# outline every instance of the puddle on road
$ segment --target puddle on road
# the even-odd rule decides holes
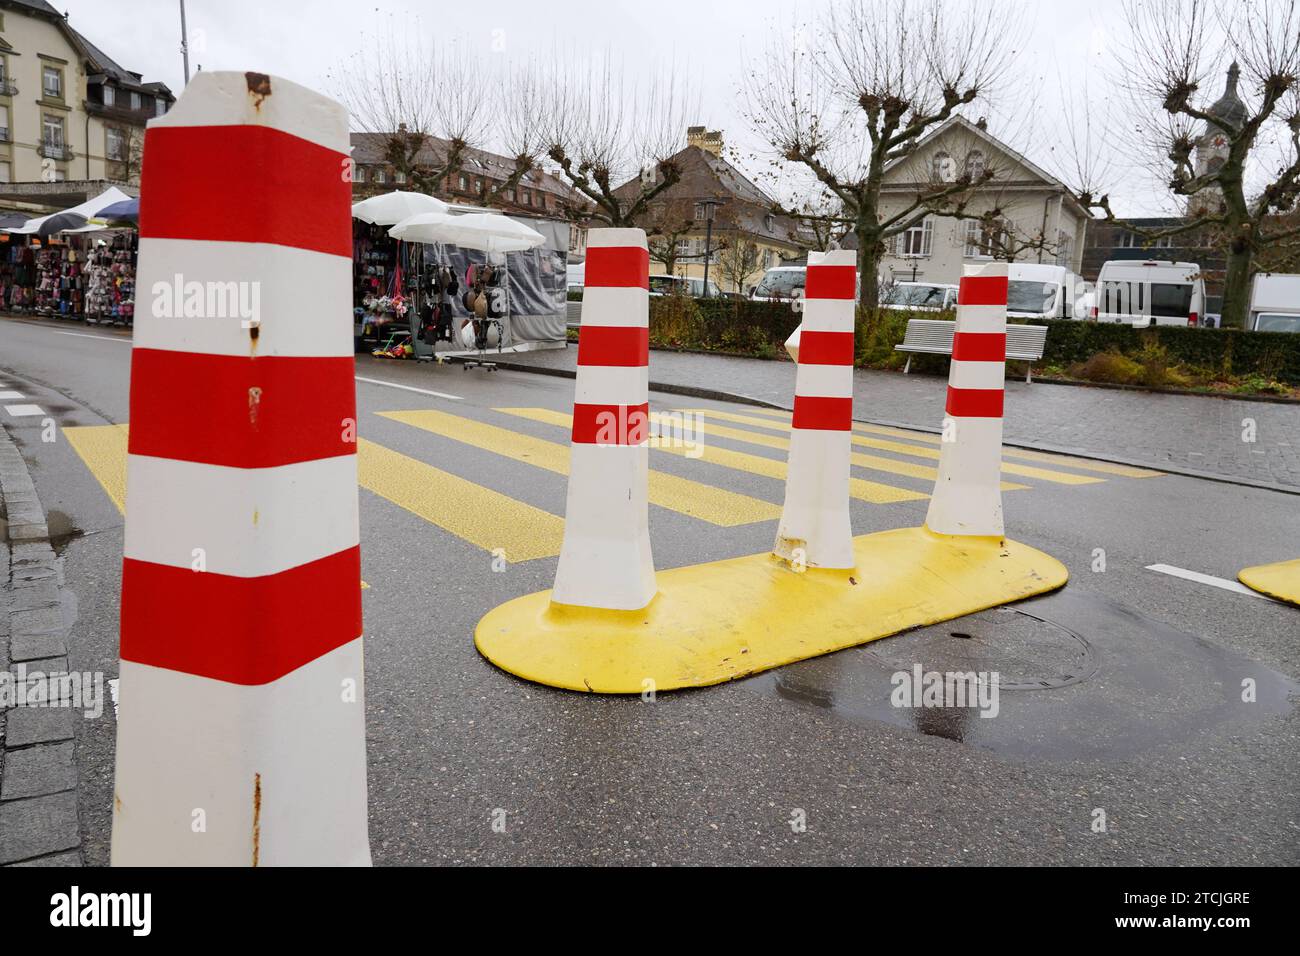
[[[63,512],[56,510],[49,510],[46,516],[49,544],[57,555],[62,555],[71,541],[84,536],[85,532],[74,524],[73,519]]]
[[[1233,721],[1251,721],[1290,712],[1300,685],[1275,671],[1196,636],[1144,617],[1133,610],[1093,595],[1065,591],[1009,608],[999,608],[767,672],[742,682],[750,690],[829,710],[853,722],[878,721],[1013,756],[1049,759],[1123,759],[1159,746],[1185,742],[1206,729]],[[974,706],[894,707],[895,673],[911,678],[918,663],[922,672],[998,672],[997,716],[983,717],[973,694],[965,701]],[[1244,680],[1254,680],[1256,702],[1242,702]]]

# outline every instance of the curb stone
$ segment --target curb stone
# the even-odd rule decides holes
[[[75,715],[70,708],[0,707],[0,865],[39,866],[82,866],[80,821],[78,816]],[[11,688],[17,688],[17,663],[28,672],[67,673],[66,621],[61,590],[64,583],[62,564],[50,544],[45,514],[23,457],[6,430],[0,428],[0,552],[0,665]]]

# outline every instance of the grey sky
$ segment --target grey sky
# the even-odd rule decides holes
[[[761,49],[768,31],[819,14],[823,3],[788,4],[777,0],[657,0],[653,2],[558,0],[544,6],[533,0],[495,0],[491,4],[425,3],[397,0],[320,0],[294,3],[284,0],[187,0],[192,69],[257,69],[327,91],[326,72],[360,49],[362,33],[384,32],[392,25],[404,30],[418,20],[424,29],[482,46],[485,56],[547,56],[558,46],[588,47],[621,55],[632,70],[670,61],[688,65],[700,86],[701,122],[724,130],[729,143],[757,148],[742,119],[737,95],[747,57]],[[1122,0],[1093,0],[1087,4],[1028,0],[1030,43],[1021,56],[1025,74],[1017,78],[1017,94],[995,104],[990,120],[992,131],[1014,130],[1013,143],[1039,165],[1070,179],[1073,171],[1060,103],[1062,86],[1077,98],[1085,83],[1094,100],[1104,95],[1107,77],[1115,73],[1116,32],[1122,35]],[[55,0],[76,27],[126,67],[167,83],[178,93],[183,87],[177,0]],[[1113,154],[1109,187],[1121,215],[1162,214],[1175,206],[1133,162],[1137,157]],[[504,51],[493,53],[493,39],[504,40]]]

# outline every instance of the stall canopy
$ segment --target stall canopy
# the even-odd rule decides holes
[[[352,205],[352,216],[368,223],[380,225],[393,225],[413,215],[429,213],[447,213],[449,208],[448,204],[434,197],[419,193],[400,191],[395,191],[390,193],[374,196]]]
[[[508,316],[506,345],[529,343],[556,345],[566,342],[567,298],[565,276],[570,227],[567,223],[530,219],[526,221],[488,213],[457,215],[426,213],[413,216],[394,225],[388,235],[406,241],[440,245],[439,263],[450,267],[454,275],[464,276],[469,265],[491,260],[505,264],[508,281],[508,299],[503,310]],[[460,301],[453,301],[453,312],[462,319],[471,317]]]
[[[7,229],[10,234],[27,235],[38,235],[42,233],[42,227],[47,220],[66,214],[71,214],[86,220],[96,216],[102,209],[115,203],[126,201],[133,198],[115,187],[111,187],[103,193],[78,205],[57,213],[32,219],[20,226]]]

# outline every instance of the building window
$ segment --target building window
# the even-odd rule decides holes
[[[677,257],[684,258],[691,255],[691,243],[690,239],[680,238],[675,241],[675,253]]]
[[[1170,236],[1161,237],[1148,243],[1143,237],[1136,233],[1125,231],[1120,234],[1118,247],[1122,248],[1139,249],[1145,248],[1164,249],[1172,248],[1173,242]]]
[[[530,190],[526,189],[521,189],[521,201],[523,205],[532,205],[532,194]]]
[[[11,165],[9,161],[0,162],[0,182],[7,183],[11,182]]]
[[[141,95],[135,91],[130,91],[130,109],[134,111],[139,111],[142,106]]]
[[[43,143],[48,147],[61,150],[64,144],[64,123],[62,118],[46,114],[43,118]]]
[[[359,166],[353,164],[353,181],[360,183],[364,183],[366,180],[366,171],[365,167]]]
[[[386,182],[386,175],[385,170],[381,168],[376,168],[374,176],[374,183],[382,184]]]
[[[474,192],[477,194],[481,194],[483,189],[483,182],[481,177],[474,177]]]
[[[115,105],[115,88],[109,85],[104,85],[102,88],[102,92],[103,104],[108,107],[111,107]]]
[[[764,219],[764,228],[766,232],[771,233],[775,232],[776,224],[775,216],[769,212]]]
[[[954,164],[950,155],[945,151],[939,151],[934,156],[932,160],[931,179],[937,182],[951,182],[954,178]]]
[[[404,184],[406,181],[406,173],[402,171],[397,171],[395,174],[395,181],[400,184]]]
[[[965,234],[964,255],[968,258],[990,259],[996,257],[1007,245],[1007,239],[1010,230],[1005,222],[999,221],[992,223],[982,220],[965,220]]]
[[[1056,264],[1070,269],[1073,262],[1073,236],[1064,231],[1058,231],[1057,255]]]
[[[925,257],[931,254],[933,228],[932,218],[927,217],[923,220],[915,224],[897,235],[899,255],[903,257]]]
[[[694,221],[705,221],[707,218],[707,204],[703,203],[696,203],[694,206]]]
[[[973,150],[968,155],[965,162],[966,174],[972,182],[979,182],[984,175],[986,166],[984,154],[979,150]]]
[[[458,176],[458,189],[462,191],[466,191],[468,187],[468,177],[463,173]]]
[[[53,99],[62,99],[62,71],[55,67],[45,66],[43,70],[43,92],[45,97]]]
[[[125,161],[127,157],[127,141],[124,132],[120,127],[106,127],[106,158],[115,161]]]
[[[160,97],[155,100],[155,115],[160,116],[164,115],[167,109],[167,102],[164,98]]]
[[[10,142],[10,136],[9,107],[7,106],[0,106],[0,142]]]

